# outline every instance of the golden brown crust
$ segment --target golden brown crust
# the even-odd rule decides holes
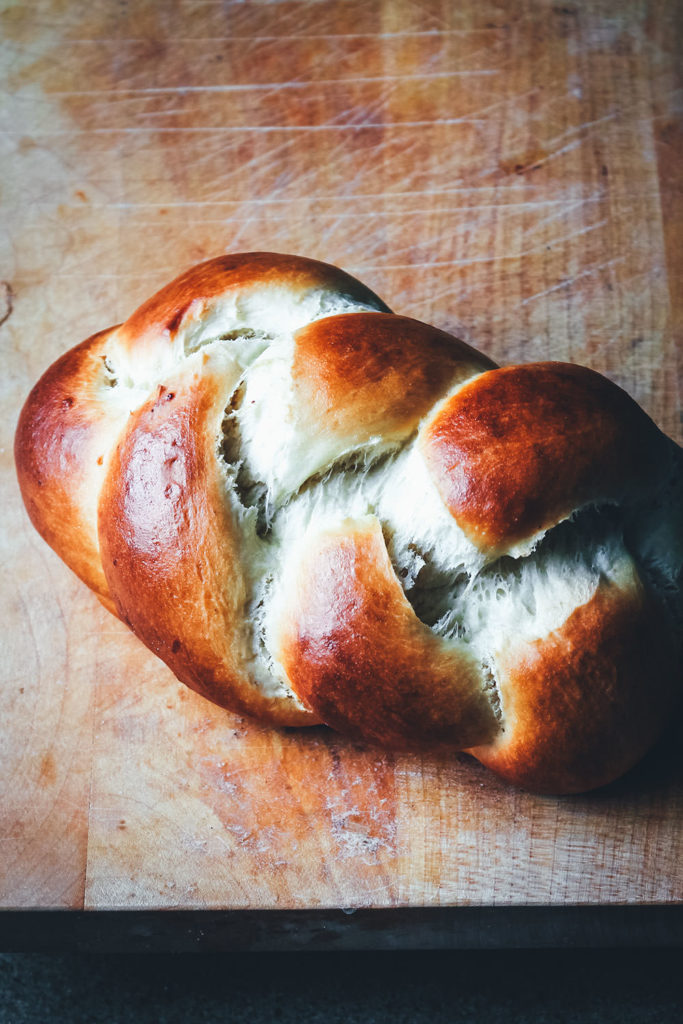
[[[238,531],[226,497],[226,486],[216,459],[222,416],[235,381],[212,369],[205,358],[203,369],[158,388],[156,395],[135,412],[117,449],[100,500],[99,520],[103,564],[119,615],[183,682],[211,700],[235,711],[257,715],[282,725],[310,724],[314,717],[287,699],[271,699],[263,696],[244,666],[248,662],[245,614],[246,588],[241,568]]]
[[[283,725],[313,724],[321,719],[344,733],[395,749],[468,750],[504,777],[536,791],[568,792],[599,786],[626,770],[654,741],[673,705],[677,685],[673,603],[671,621],[639,581],[635,572],[597,582],[599,573],[627,563],[617,516],[664,590],[675,585],[678,523],[663,511],[672,470],[663,468],[672,445],[621,390],[588,369],[555,362],[500,369],[465,344],[417,321],[391,314],[372,291],[334,267],[306,259],[269,253],[222,256],[191,268],[141,306],[122,327],[101,332],[64,355],[41,377],[22,410],[16,436],[16,465],[25,504],[36,527],[67,563],[171,667],[179,679],[220,705]],[[489,613],[498,590],[472,609],[458,605],[508,573],[522,579],[526,561],[491,561],[587,504],[628,498],[633,504],[616,514],[605,563],[585,568],[586,581],[573,588],[558,547],[546,564],[540,549],[523,583],[531,619],[565,623],[534,642],[519,637],[516,610],[497,618]],[[377,514],[381,516],[406,588],[416,587],[415,607],[436,624],[432,630],[416,616],[392,567]],[[270,672],[283,669],[300,701]],[[437,630],[463,632],[465,639],[442,639]],[[443,502],[425,474],[421,453]],[[659,492],[644,497],[654,476]],[[348,478],[356,456],[361,472]],[[320,319],[327,309],[348,310]]]
[[[576,609],[560,629],[537,641],[513,643],[496,658],[506,728],[492,744],[469,751],[484,764],[513,783],[540,793],[566,794],[596,788],[616,779],[640,759],[662,731],[674,702],[676,679],[676,653],[659,611],[635,578],[623,587],[604,581],[590,601]]]
[[[315,321],[296,332],[293,368],[293,400],[302,429],[320,427],[351,444],[360,444],[378,435],[388,442],[400,440],[410,435],[435,402],[456,383],[496,365],[455,337],[413,319],[379,312],[359,312],[333,316]]]
[[[468,383],[446,402],[426,429],[422,440],[424,455],[438,489],[457,522],[475,544],[495,555],[551,526],[586,503],[619,499],[629,487],[642,485],[656,465],[661,436],[654,424],[627,394],[610,381],[585,367],[562,363],[541,363],[502,368],[485,374]]]
[[[75,573],[111,608],[109,593],[100,560],[96,516],[97,498],[112,447],[127,417],[103,408],[101,393],[108,387],[103,360],[112,330],[107,330],[94,335],[63,355],[45,372],[28,397],[19,418],[15,439],[15,460],[21,492],[29,515],[38,532]]]
[[[382,310],[388,310],[384,303],[367,287],[338,268],[315,260],[284,254],[254,252],[239,254],[228,254],[208,260],[190,268],[161,289],[134,312],[122,328],[122,343],[136,349],[150,336],[157,337],[160,333],[168,338],[175,335],[187,314],[199,316],[206,306],[220,298],[235,293],[248,293],[255,290],[279,287],[291,292],[302,294],[311,289],[325,287]]]
[[[484,689],[480,667],[463,645],[442,640],[418,619],[404,595],[392,567],[377,519],[346,522],[341,528],[309,538],[297,570],[297,578],[281,634],[279,656],[294,690],[325,723],[349,735],[396,749],[443,748],[455,750],[493,736],[498,724]]]

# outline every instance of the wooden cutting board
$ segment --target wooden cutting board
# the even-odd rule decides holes
[[[2,206],[2,512],[3,604],[0,903],[3,907],[267,909],[680,903],[683,899],[683,771],[680,730],[673,730],[639,768],[604,791],[565,799],[533,797],[505,785],[464,755],[450,762],[377,753],[320,730],[277,732],[221,711],[184,688],[79,584],[32,530],[20,503],[12,462],[12,437],[20,405],[36,378],[59,353],[96,330],[119,321],[185,266],[221,252],[260,249],[300,253],[333,262],[362,278],[396,310],[453,331],[502,362],[555,358],[587,363],[625,387],[669,434],[681,440],[682,251],[680,94],[674,72],[680,37],[674,4],[637,2],[534,2],[358,0],[262,2],[41,0],[5,5],[0,18],[4,83]]]

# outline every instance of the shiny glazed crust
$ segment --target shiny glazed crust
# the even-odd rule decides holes
[[[226,708],[284,725],[325,723],[355,739],[398,750],[467,751],[511,782],[539,792],[576,792],[604,784],[628,770],[656,740],[677,702],[680,660],[681,452],[617,385],[587,368],[557,362],[498,368],[487,357],[442,331],[391,312],[368,288],[335,267],[293,256],[253,253],[218,257],[187,271],[139,308],[124,324],[93,336],[58,359],[30,393],[17,426],[15,457],[23,498],[35,528],[73,570],[184,683]]]

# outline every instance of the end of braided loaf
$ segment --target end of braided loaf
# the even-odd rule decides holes
[[[16,435],[16,462],[22,493],[33,524],[62,558],[183,682],[224,707],[288,726],[324,722],[350,736],[393,749],[467,750],[504,777],[535,791],[574,792],[605,784],[635,763],[659,735],[677,700],[680,661],[683,492],[681,452],[616,384],[583,367],[553,362],[498,368],[489,359],[441,330],[391,312],[367,287],[336,268],[290,255],[254,253],[220,257],[193,268],[160,291],[120,326],[97,334],[61,357],[38,382],[22,411]]]

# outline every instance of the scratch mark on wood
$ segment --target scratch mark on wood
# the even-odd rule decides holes
[[[6,323],[13,311],[14,299],[14,292],[9,282],[1,281],[0,284],[0,326]]]
[[[443,118],[414,121],[388,121],[353,124],[330,123],[305,125],[225,126],[165,127],[158,126],[139,128],[123,127],[58,130],[38,130],[34,132],[34,137],[50,137],[63,136],[135,134],[141,135],[168,134],[209,134],[270,133],[279,132],[292,133],[333,131],[347,131],[360,132],[368,128],[380,129],[425,127],[436,125],[483,124],[483,119],[463,118]],[[23,134],[19,132],[7,132],[9,136]]]
[[[586,269],[568,279],[562,281],[552,286],[527,297],[520,302],[520,306],[525,306],[545,296],[572,286],[578,281],[582,279],[594,276],[601,271],[625,262],[625,257],[617,257]]]
[[[289,40],[346,39],[366,39],[377,40],[381,39],[426,37],[439,38],[446,36],[456,36],[487,35],[493,32],[500,32],[502,27],[490,24],[475,28],[449,28],[368,32],[291,33],[273,34],[232,34],[228,36],[168,36],[164,39],[169,42],[226,42],[234,40],[246,40],[252,42]],[[134,43],[149,43],[149,38],[131,36],[112,39],[88,38],[69,38],[69,44]],[[216,0],[217,5],[225,6],[224,0]],[[203,0],[207,5],[211,0]],[[237,0],[242,4],[244,0]]]
[[[523,249],[518,252],[496,255],[439,261],[431,261],[402,264],[363,266],[362,272],[382,270],[405,270],[426,267],[467,266],[480,263],[493,263],[514,260],[542,252],[545,247],[545,243]],[[567,241],[598,229],[608,223],[608,219],[603,219],[595,224],[587,226],[579,230],[552,240],[553,245]],[[359,268],[356,273],[362,273]]]
[[[495,76],[501,74],[500,69],[472,69],[470,70],[451,70],[443,72],[429,72],[398,75],[366,76],[349,76],[341,78],[279,81],[277,82],[259,82],[190,86],[122,87],[106,89],[50,91],[47,95],[57,97],[68,97],[110,95],[153,95],[207,93],[223,93],[265,90],[298,89],[331,85],[382,83],[400,81],[444,79],[455,77],[472,77]]]
[[[296,196],[289,198],[267,198],[251,197],[245,200],[225,200],[221,199],[199,200],[180,200],[164,202],[137,202],[123,201],[106,204],[112,209],[177,208],[193,207],[248,206],[290,205],[298,203],[310,203],[311,197]],[[314,198],[316,202],[358,203],[362,201],[400,199],[413,196],[439,196],[464,195],[495,192],[496,188],[488,186],[455,188],[405,190],[349,195],[328,195],[316,194]],[[580,206],[605,200],[607,193],[601,190],[586,196],[564,197],[553,199],[484,203],[468,206],[466,210],[537,209],[551,207],[560,207],[560,213],[570,212]],[[609,193],[613,202],[647,198],[657,199],[660,193],[651,191],[627,192],[614,192]],[[511,186],[506,187],[505,192],[527,192],[531,189],[536,190],[536,186],[525,185],[522,190]],[[415,211],[401,209],[401,216]]]

